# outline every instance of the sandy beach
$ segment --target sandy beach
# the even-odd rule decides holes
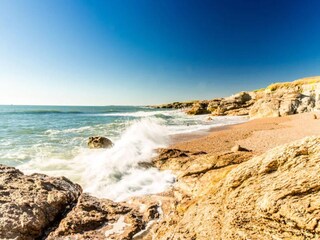
[[[205,133],[197,133],[190,136],[185,135],[173,140],[176,142],[171,145],[171,148],[175,148],[183,150],[194,151],[204,151],[210,154],[215,154],[221,152],[228,151],[237,144],[250,150],[252,150],[253,155],[258,155],[277,146],[297,140],[307,136],[315,136],[320,134],[320,119],[314,119],[314,113],[303,113],[305,114],[292,115],[283,117],[265,118],[250,120],[247,122],[230,126],[214,128],[205,135]]]

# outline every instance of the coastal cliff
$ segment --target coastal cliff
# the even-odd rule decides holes
[[[235,116],[248,115],[252,118],[273,117],[283,116],[312,111],[320,109],[320,76],[305,78],[290,82],[278,83],[268,86],[267,88],[254,91],[245,92],[241,92],[226,98],[218,98],[210,100],[196,101],[182,103],[176,102],[175,103],[159,105],[153,107],[160,108],[164,108],[185,109],[186,113],[194,115],[203,114],[210,114],[214,116],[219,116],[230,115]]]

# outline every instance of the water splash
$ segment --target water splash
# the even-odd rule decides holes
[[[122,201],[129,197],[162,192],[174,182],[174,176],[168,171],[160,171],[155,168],[144,169],[138,165],[142,162],[149,162],[155,155],[155,149],[162,147],[166,147],[168,143],[168,131],[167,127],[163,125],[163,120],[155,118],[145,118],[136,121],[126,130],[112,148],[92,150],[84,149],[81,153],[71,160],[59,159],[49,159],[45,161],[41,159],[34,159],[25,164],[18,166],[21,170],[28,173],[35,172],[39,172],[55,176],[65,176],[81,184],[85,192],[88,192],[98,197],[103,197],[112,199],[116,201]]]

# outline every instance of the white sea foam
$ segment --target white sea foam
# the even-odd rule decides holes
[[[40,172],[53,176],[65,176],[78,183],[83,187],[84,191],[96,196],[108,198],[118,201],[124,200],[132,196],[157,193],[164,191],[174,182],[174,177],[170,171],[160,171],[155,168],[143,169],[138,163],[145,162],[149,162],[155,155],[155,149],[168,146],[170,135],[200,131],[205,131],[213,127],[232,124],[242,122],[248,119],[240,117],[214,117],[213,120],[207,120],[208,116],[188,116],[181,111],[166,111],[153,111],[126,113],[118,113],[106,114],[106,116],[134,116],[136,120],[114,122],[107,124],[101,124],[61,130],[47,130],[44,134],[52,141],[48,145],[44,143],[34,145],[24,151],[32,151],[32,153],[22,157],[34,156],[31,160],[17,167],[26,173]],[[115,143],[113,147],[109,149],[102,149],[90,150],[85,147],[86,138],[83,134],[95,134],[97,133],[103,135],[107,133],[112,135],[112,139]],[[62,143],[69,147],[68,153],[64,153],[65,151],[56,152]]]
[[[134,122],[122,135],[112,148],[103,150],[90,150],[84,149],[81,153],[71,160],[61,159],[48,159],[44,162],[43,159],[34,159],[25,164],[18,166],[21,170],[27,173],[38,172],[56,176],[65,176],[81,184],[85,191],[91,193],[96,196],[109,198],[118,201],[124,200],[131,196],[156,193],[164,191],[174,180],[174,176],[168,171],[160,171],[154,168],[144,169],[140,168],[138,163],[150,161],[155,155],[155,149],[167,146],[168,142],[168,132],[166,127],[161,124],[161,119],[155,119],[145,118]]]
[[[106,116],[123,117],[148,117],[157,115],[162,114],[160,115],[165,115],[169,116],[173,114],[176,111],[168,110],[161,110],[157,111],[141,111],[133,112],[115,113],[108,113],[98,114],[101,116]]]

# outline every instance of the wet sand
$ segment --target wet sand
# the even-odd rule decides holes
[[[300,114],[276,118],[267,118],[252,120],[245,123],[223,127],[213,128],[210,132],[206,132],[177,136],[173,140],[172,148],[176,148],[184,150],[195,151],[204,151],[211,154],[219,152],[229,151],[233,146],[237,144],[248,149],[252,150],[254,155],[263,153],[267,150],[283,144],[309,136],[320,135],[320,119],[314,119],[314,113],[303,113],[305,114]]]

